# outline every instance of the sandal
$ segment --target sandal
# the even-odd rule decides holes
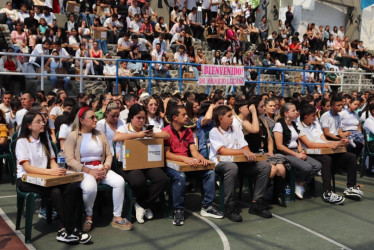
[[[92,223],[93,223],[92,220],[87,220],[87,218],[82,226],[82,231],[86,233],[90,232],[91,231]]]

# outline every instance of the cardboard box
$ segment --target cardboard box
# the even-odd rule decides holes
[[[67,171],[67,174],[64,176],[53,176],[49,175],[31,174],[24,174],[22,178],[22,181],[40,186],[48,187],[66,184],[75,182],[79,182],[83,180],[83,173],[74,172],[70,171]]]
[[[183,162],[166,160],[166,166],[173,169],[178,171],[181,172],[199,171],[204,170],[211,170],[215,169],[215,163],[213,162],[208,162],[210,163],[206,166],[205,166],[202,164],[198,164],[196,167],[194,166],[189,165]]]
[[[195,79],[195,76],[193,72],[184,72],[183,75],[183,79]],[[183,83],[196,83],[196,81],[189,80],[187,81],[183,81]]]
[[[243,155],[217,155],[218,161],[229,162],[248,162],[247,158]],[[257,158],[257,161],[266,161],[267,159],[267,155],[263,154],[256,154]]]
[[[127,171],[128,170],[155,168],[164,167],[164,139],[152,139],[148,139],[126,140],[123,144],[122,151],[122,155],[123,169]]]
[[[107,30],[102,30],[94,29],[93,32],[93,37],[94,39],[105,40],[107,39]]]
[[[78,13],[76,14],[80,13],[80,4],[78,3],[71,2],[67,2],[67,6],[66,11],[69,12],[74,13]]]
[[[312,149],[307,149],[309,148],[304,149],[306,153],[306,154],[317,155],[334,154],[338,153],[342,153],[347,152],[347,150],[345,146],[341,146],[335,149],[330,148]]]
[[[103,15],[110,14],[110,7],[104,7],[98,6],[97,9],[97,15],[101,16]]]

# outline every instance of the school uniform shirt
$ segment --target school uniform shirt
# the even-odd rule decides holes
[[[17,124],[17,126],[21,126],[24,115],[28,112],[28,110],[24,108],[22,109],[18,111],[17,111],[15,119]]]
[[[139,47],[139,51],[147,51],[147,46],[146,48],[147,40],[143,38],[138,38],[138,42],[137,44]]]
[[[353,112],[351,112],[347,109],[342,110],[339,114],[341,118],[341,127],[343,131],[359,130],[358,129],[358,127],[360,123],[359,118],[357,114]]]
[[[218,164],[217,153],[218,152],[220,148],[224,147],[230,149],[240,149],[246,146],[248,146],[248,144],[244,138],[244,135],[242,131],[237,127],[232,126],[230,127],[229,127],[228,131],[224,131],[221,127],[214,127],[209,133],[210,145],[210,149],[209,160],[210,160],[216,163],[216,165]]]
[[[113,137],[115,133],[112,129],[107,123],[105,119],[103,119],[97,122],[97,130],[98,130],[105,134],[108,140],[108,141],[112,155],[114,155],[113,144]],[[121,143],[117,142],[119,143],[116,143],[116,153],[120,153],[121,151]],[[126,124],[120,119],[118,119],[117,125],[117,129]]]
[[[63,110],[62,107],[58,106],[55,107],[54,106],[50,112],[50,115],[59,116],[63,114]]]
[[[5,103],[1,103],[0,105],[0,109],[5,113],[7,113],[11,111],[11,107],[10,106],[8,107],[3,104]]]
[[[297,123],[298,129],[300,130],[299,137],[300,138],[304,136],[306,136],[307,137],[309,141],[316,143],[327,143],[320,137],[324,134],[323,133],[322,129],[319,123],[315,121],[314,123],[313,123],[309,126],[305,125],[303,122]],[[306,147],[303,143],[303,147],[306,148]]]
[[[320,121],[322,128],[329,128],[329,132],[337,137],[339,129],[341,125],[341,118],[339,114],[335,115],[334,116],[330,109],[330,111],[328,112],[326,112],[321,116]]]
[[[7,125],[8,129],[12,128],[14,127],[15,117],[15,116],[11,110],[10,112],[6,113],[5,114],[5,118]]]
[[[38,55],[39,56],[44,54],[45,55],[49,55],[49,50],[46,50],[44,49],[42,44],[37,44],[34,48],[34,49],[31,54],[35,56],[31,56],[29,61],[30,63],[34,63]]]
[[[43,151],[43,146],[40,140],[40,138],[37,140],[30,136],[29,138],[21,138],[17,140],[15,152],[17,161],[17,178],[21,178],[23,174],[27,173],[22,165],[24,162],[29,161],[30,165],[36,167],[46,169],[48,162],[47,156],[44,150]],[[51,159],[55,158],[55,155],[50,143],[49,141],[49,150],[51,155]]]
[[[246,135],[249,133],[243,130],[242,122],[243,124],[243,121],[236,115],[235,114],[233,118],[233,122],[232,126],[235,127],[236,127],[242,131],[244,135]]]
[[[137,133],[133,128],[130,122],[129,124],[124,124],[119,127],[116,132],[122,133],[125,134],[130,134]],[[123,166],[125,169],[126,165],[126,157],[124,157],[124,153],[126,152],[125,144],[120,142],[120,150],[116,152],[120,152],[120,156],[119,161],[121,161],[123,162]],[[155,127],[153,129],[153,133],[160,133],[161,131],[161,130]],[[146,131],[146,127],[144,127],[143,126],[142,131]],[[116,148],[117,150],[117,147]]]
[[[369,117],[371,118],[366,119],[364,124],[363,127],[365,129],[368,136],[369,142],[370,142],[374,141],[374,117]]]
[[[85,162],[100,161],[102,160],[103,146],[102,142],[100,140],[99,136],[97,136],[94,139],[92,133],[83,133],[82,136],[82,140],[80,148],[80,152],[81,162]],[[97,166],[94,167],[90,165],[86,165],[86,167],[93,168],[97,168]]]
[[[365,122],[366,119],[372,117],[371,112],[368,112],[368,117],[366,117],[366,112],[364,112],[361,114],[360,121],[361,122]]]
[[[148,122],[149,124],[154,126],[154,130],[155,128],[161,130],[164,128],[164,122],[162,118],[158,118],[160,119],[158,121],[156,117],[152,118],[148,117]]]
[[[288,146],[289,149],[296,149],[298,147],[298,143],[297,140],[299,137],[298,133],[297,132],[293,126],[294,125],[289,125],[288,128],[290,129],[291,133],[291,140]],[[274,127],[273,130],[273,132],[278,132],[282,134],[283,134],[283,128],[281,124],[282,123],[277,122]]]
[[[58,139],[66,139],[69,134],[72,130],[72,126],[73,124],[68,125],[66,124],[62,124],[60,127]]]
[[[187,53],[185,53],[181,55],[180,52],[176,52],[174,55],[174,59],[177,60],[178,63],[187,63],[188,59],[187,55],[185,54]]]

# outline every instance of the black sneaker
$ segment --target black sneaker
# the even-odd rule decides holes
[[[60,229],[58,232],[57,237],[56,235],[56,240],[61,242],[70,243],[77,242],[79,241],[79,237],[75,235],[72,234],[68,234],[65,229]]]
[[[251,204],[248,212],[251,214],[257,215],[264,218],[271,218],[272,216],[272,214],[267,210],[263,204],[263,201],[260,199],[255,202],[251,202],[253,203]]]
[[[73,231],[74,232],[70,235],[73,235],[77,237],[78,237],[79,241],[79,243],[84,244],[88,243],[91,239],[92,237],[90,234],[79,231],[76,227]]]
[[[240,209],[236,208],[235,206],[230,204],[230,205],[225,206],[225,217],[234,222],[242,222],[242,216],[240,214]]]
[[[180,226],[184,224],[184,210],[182,209],[175,209],[174,211],[174,215],[173,224],[176,226]]]
[[[224,214],[213,206],[211,204],[210,206],[206,208],[202,208],[200,212],[201,216],[205,217],[209,217],[219,219],[223,218]]]

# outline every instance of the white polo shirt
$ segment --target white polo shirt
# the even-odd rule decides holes
[[[244,138],[243,131],[233,126],[228,129],[228,131],[225,131],[221,128],[214,127],[209,133],[210,145],[210,150],[209,159],[217,164],[218,164],[217,153],[218,150],[223,147],[231,149],[240,149],[248,145]]]
[[[69,134],[72,130],[72,126],[73,124],[68,125],[66,124],[62,124],[60,127],[58,138],[59,139],[66,139]]]
[[[63,114],[63,110],[61,106],[55,106],[55,108],[54,106],[50,112],[50,115],[59,116]]]
[[[15,120],[17,124],[17,126],[21,126],[24,115],[28,112],[28,110],[24,108],[18,111],[17,112],[15,118]]]
[[[29,138],[21,138],[17,140],[15,151],[16,156],[17,160],[17,178],[21,178],[23,174],[27,173],[21,164],[25,162],[25,161],[29,161],[30,165],[34,167],[42,168],[47,169],[48,160],[46,155],[43,149],[42,142],[41,144],[40,139],[36,140],[30,136]],[[55,158],[55,155],[50,143],[49,141],[49,148],[51,155],[51,159]]]
[[[338,114],[341,116],[341,126],[343,131],[359,130],[358,129],[358,127],[360,123],[359,118],[359,116],[355,113],[350,112],[348,109],[344,109],[343,111]]]
[[[299,138],[306,136],[307,137],[309,141],[316,143],[326,143],[321,137],[323,134],[323,132],[319,123],[317,122],[312,123],[310,126],[305,125],[303,122],[297,124],[300,131],[299,136]],[[305,148],[306,147],[303,143],[303,147]]]
[[[341,118],[339,114],[338,114],[334,116],[330,110],[329,112],[325,112],[320,119],[320,121],[322,128],[329,128],[329,132],[337,137],[339,129],[341,125]]]
[[[106,135],[110,148],[112,155],[114,155],[113,144],[113,137],[115,133],[112,129],[107,123],[105,119],[103,119],[97,122],[97,129]],[[121,151],[121,143],[116,143],[116,152],[118,155]],[[123,125],[126,124],[120,119],[118,119],[117,128],[117,129]]]

